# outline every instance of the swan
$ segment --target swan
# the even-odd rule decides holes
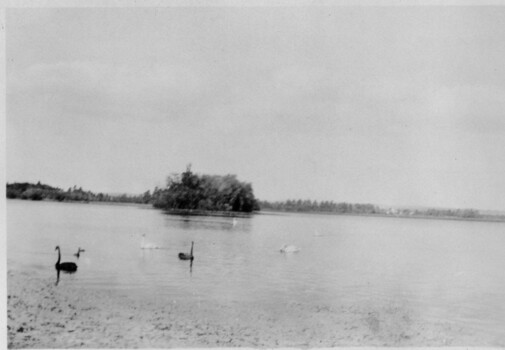
[[[190,253],[189,254],[183,253],[179,253],[179,259],[184,260],[191,260],[191,262],[194,258],[193,253],[193,248],[194,242],[192,242],[191,249]]]
[[[142,239],[140,248],[143,249],[158,249],[161,248],[152,243],[146,242],[145,241],[145,234],[142,234]]]
[[[74,254],[74,257],[75,255],[78,259],[80,257],[80,253],[83,252],[85,252],[85,250],[80,248],[79,246],[77,253]]]
[[[59,272],[61,270],[65,272],[74,272],[77,270],[77,266],[75,263],[71,262],[66,262],[60,263],[61,256],[60,247],[58,246],[56,246],[55,250],[58,250],[58,259],[55,265],[55,267],[58,271]]]
[[[301,249],[293,245],[284,245],[284,246],[280,248],[280,252],[285,253],[293,253],[301,251],[299,250]]]

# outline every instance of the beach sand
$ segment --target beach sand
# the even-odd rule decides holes
[[[504,346],[503,340],[449,323],[425,322],[405,306],[400,304],[376,305],[372,302],[359,305],[350,304],[306,306],[299,303],[286,301],[286,307],[280,312],[245,304],[214,304],[170,301],[164,296],[157,297],[155,290],[150,300],[143,300],[115,290],[86,290],[61,282],[55,286],[55,281],[27,274],[8,271],[7,285],[8,299],[7,306],[8,348],[129,348],[216,347],[252,347],[256,348],[279,347],[311,348],[316,347],[373,346]]]

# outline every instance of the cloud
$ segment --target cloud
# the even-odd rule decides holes
[[[11,110],[15,112],[18,107],[26,111],[27,106],[32,106],[32,112],[45,111],[45,115],[50,118],[72,117],[77,115],[92,118],[122,119],[127,118],[154,118],[181,112],[181,105],[198,98],[204,91],[204,75],[187,67],[163,65],[140,65],[136,67],[95,62],[59,62],[51,64],[35,64],[22,71],[9,74],[7,89]]]
[[[429,95],[429,100],[433,117],[440,119],[446,119],[448,127],[465,131],[472,134],[492,134],[503,133],[505,130],[505,88],[493,85],[460,85],[458,86],[441,88],[434,91]]]

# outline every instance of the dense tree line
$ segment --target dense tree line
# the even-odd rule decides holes
[[[90,191],[86,191],[75,186],[65,191],[62,189],[39,183],[35,184],[29,183],[19,183],[7,184],[6,189],[6,194],[7,198],[15,199],[14,198],[29,200],[45,200],[70,201],[91,202],[89,201],[104,202],[133,203],[149,203],[151,199],[150,191],[148,191],[142,195],[137,195],[135,196],[123,194],[119,195],[112,195],[101,193],[96,194]]]
[[[179,175],[173,175],[168,178],[166,189],[156,189],[153,193],[153,204],[155,207],[169,210],[190,210],[211,211],[234,212],[251,212],[255,210],[259,210],[258,202],[255,198],[251,184],[239,181],[235,175],[199,175],[192,172],[189,165],[186,171]]]
[[[275,211],[292,212],[317,212],[324,213],[347,214],[381,215],[405,217],[425,217],[448,218],[457,218],[472,219],[485,218],[480,214],[478,210],[472,209],[436,209],[432,208],[422,209],[394,209],[390,208],[386,209],[370,204],[354,204],[342,202],[338,203],[331,201],[324,201],[320,202],[308,200],[302,200],[290,200],[273,202],[263,201],[259,201],[259,204],[262,209]]]
[[[100,193],[96,194],[75,186],[66,190],[39,183],[7,183],[6,194],[7,198],[16,198],[28,200],[42,200],[96,202],[151,204],[155,207],[183,213],[189,210],[207,212],[213,211],[226,212],[250,212],[262,209],[266,210],[288,212],[325,213],[363,215],[381,215],[401,217],[419,217],[505,220],[505,216],[497,215],[484,215],[474,209],[403,209],[383,208],[370,204],[355,204],[342,202],[338,203],[332,201],[290,200],[273,202],[256,200],[251,184],[239,181],[235,175],[199,175],[192,173],[189,165],[185,173],[169,176],[166,188],[155,188],[153,192],[147,191],[139,195],[129,195],[125,194],[115,195]]]
[[[260,201],[259,204],[262,209],[277,211],[296,212],[322,212],[327,213],[350,214],[375,214],[381,212],[378,207],[371,204],[354,204],[342,202],[343,203],[336,203],[332,201],[320,201],[322,202],[307,200],[302,200],[291,200],[271,202],[265,201]]]
[[[478,210],[472,209],[438,209],[428,208],[430,209],[420,210],[408,211],[408,215],[419,216],[446,217],[463,218],[480,218],[481,216]]]
[[[58,200],[58,195],[61,190],[50,186],[42,184],[39,181],[37,184],[25,183],[15,183],[11,184],[7,183],[6,190],[6,197],[11,199],[15,198],[35,200],[50,199],[54,200]]]

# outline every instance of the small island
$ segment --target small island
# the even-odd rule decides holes
[[[169,212],[178,214],[221,213],[248,213],[261,210],[253,192],[252,185],[238,180],[235,175],[227,175],[223,176],[215,175],[199,175],[192,173],[190,164],[184,173],[177,175],[169,176],[166,189],[155,189],[151,201],[154,207],[166,210]]]

